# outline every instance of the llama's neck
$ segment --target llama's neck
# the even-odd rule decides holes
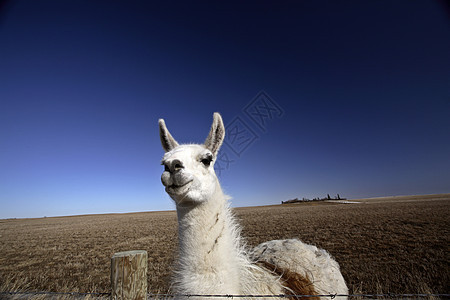
[[[179,230],[179,261],[175,289],[179,292],[193,294],[239,294],[239,262],[241,258],[238,232],[225,196],[222,191],[219,184],[217,184],[216,191],[213,199],[194,207],[177,207]]]

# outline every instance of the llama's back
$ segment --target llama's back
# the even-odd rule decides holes
[[[344,279],[340,271],[339,265],[331,256],[328,252],[311,245],[306,244],[296,239],[290,239],[286,240],[275,240],[263,243],[255,247],[250,254],[250,258],[254,261],[269,265],[276,269],[273,271],[298,274],[300,278],[304,278],[313,284],[314,290],[317,294],[348,294],[348,289]]]

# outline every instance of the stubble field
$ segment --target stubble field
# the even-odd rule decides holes
[[[450,261],[449,257],[450,223],[450,194],[440,195],[385,198],[356,200],[358,204],[340,204],[327,202],[242,208],[235,209],[236,215],[243,227],[242,233],[249,247],[268,240],[291,238],[295,237],[329,251],[340,264],[351,293],[450,293]],[[170,281],[171,267],[176,255],[177,237],[176,212],[165,212],[154,212],[31,219],[0,220],[0,291],[109,292],[110,257],[116,252],[132,250],[148,250],[149,264],[148,286],[151,293],[170,293]]]

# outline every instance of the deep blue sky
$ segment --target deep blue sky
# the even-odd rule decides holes
[[[242,136],[238,157],[227,145],[220,151],[234,161],[219,173],[222,184],[235,206],[272,204],[291,198],[340,194],[349,198],[450,192],[450,32],[449,13],[442,1],[301,1],[194,3],[152,4],[148,1],[28,1],[14,0],[0,6],[0,218],[27,217],[175,209],[160,182],[162,149],[159,141],[157,119],[163,117],[178,142],[202,142],[208,133],[213,111],[221,112],[228,129],[246,129],[247,136]],[[244,111],[261,105],[256,96],[263,90],[280,110],[260,128]],[[252,144],[243,143],[254,136]]]

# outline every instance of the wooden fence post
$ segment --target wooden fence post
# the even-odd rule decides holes
[[[135,251],[130,251],[115,253],[111,259],[111,300],[121,299],[125,300],[132,299],[140,299],[145,300],[147,295],[147,272],[148,258],[147,251],[141,250],[133,250]]]

